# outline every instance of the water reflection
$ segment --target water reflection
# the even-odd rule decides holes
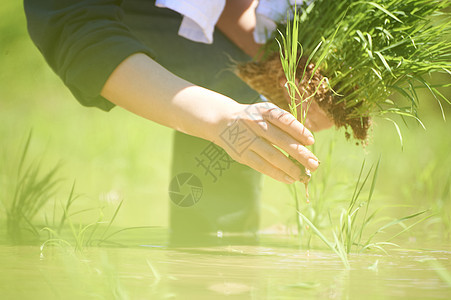
[[[156,243],[128,248],[87,248],[81,253],[74,253],[71,249],[62,247],[49,247],[41,254],[38,246],[0,246],[0,289],[3,299],[33,298],[104,299],[228,299],[288,299],[310,298],[315,299],[390,298],[437,298],[446,299],[450,297],[451,288],[436,271],[440,266],[448,273],[451,268],[451,253],[447,251],[393,251],[388,255],[373,253],[350,256],[351,270],[344,270],[341,262],[334,253],[316,250],[303,250],[283,239],[276,239],[257,245],[208,246],[202,247],[170,247]],[[438,262],[438,267],[427,262]]]

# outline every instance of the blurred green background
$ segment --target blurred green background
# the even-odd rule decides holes
[[[111,213],[123,198],[124,203],[114,225],[125,227],[138,226],[168,226],[168,188],[172,135],[172,130],[150,122],[117,108],[108,113],[80,106],[46,63],[27,35],[26,24],[21,1],[6,0],[0,6],[0,200],[6,206],[22,148],[31,129],[32,137],[29,161],[42,159],[43,173],[59,162],[63,163],[58,175],[62,180],[58,185],[58,192],[52,197],[57,201],[65,201],[75,180],[76,184],[75,190],[82,197],[74,204],[78,209],[103,206]],[[403,148],[393,123],[380,118],[374,119],[374,126],[368,147],[357,146],[351,141],[346,141],[342,131],[331,130],[317,134],[315,152],[322,162],[321,168],[314,174],[313,181],[324,182],[325,178],[329,178],[327,189],[322,195],[332,203],[344,203],[349,200],[363,159],[370,165],[382,159],[372,209],[390,206],[397,206],[384,210],[383,215],[401,216],[428,208],[435,216],[417,227],[418,232],[427,232],[428,239],[434,239],[439,242],[449,241],[450,232],[451,190],[451,124],[442,119],[438,102],[425,91],[421,91],[420,116],[426,127],[426,132],[414,120],[399,121],[403,137]],[[266,177],[263,194],[261,227],[266,228],[276,225],[293,223],[293,206],[289,190],[283,185]],[[53,200],[36,215],[36,222],[45,219],[46,212],[53,210]],[[91,222],[98,212],[88,212],[78,216],[82,221]],[[0,205],[0,220],[3,228],[5,207]],[[450,105],[444,103],[445,115],[450,118]],[[312,188],[312,201],[317,201],[318,193]],[[449,77],[436,76],[438,81],[449,81]],[[450,98],[450,89],[441,91]]]

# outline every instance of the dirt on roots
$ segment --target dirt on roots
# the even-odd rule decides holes
[[[352,134],[355,139],[363,143],[367,140],[368,130],[371,124],[371,118],[367,115],[362,115],[358,110],[362,102],[347,108],[346,101],[340,101],[341,97],[334,94],[329,87],[323,75],[322,76],[318,67],[314,74],[315,64],[309,63],[306,68],[307,57],[301,57],[296,73],[299,84],[298,88],[301,94],[303,100],[311,96],[312,101],[316,101],[320,107],[324,110],[333,121],[337,128],[345,127],[346,131],[346,138],[350,139],[349,127],[352,131]],[[286,88],[284,86],[286,79],[280,60],[280,54],[276,53],[261,61],[253,61],[236,65],[235,71],[238,76],[251,87],[273,103],[282,108],[288,110],[288,100]]]

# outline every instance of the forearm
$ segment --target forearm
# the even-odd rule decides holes
[[[182,132],[215,142],[217,138],[216,129],[220,127],[222,122],[227,122],[225,116],[229,116],[239,110],[240,104],[225,96],[201,87],[192,84],[171,73],[146,55],[142,54],[136,54],[131,56],[118,66],[108,79],[102,91],[101,95],[115,104],[147,119]]]
[[[318,160],[304,145],[311,145],[314,141],[312,135],[290,114],[274,106],[257,104],[249,105],[240,104],[223,95],[192,84],[174,75],[144,54],[135,54],[126,59],[116,68],[107,81],[102,91],[102,96],[116,104],[132,112],[145,118],[188,134],[202,138],[213,142],[224,148],[234,159],[274,178],[283,182],[290,183],[301,178],[300,168],[272,145],[278,146],[311,170],[315,170],[318,166]],[[252,142],[238,155],[234,146],[219,138],[220,134],[230,126],[241,126],[235,122],[238,118],[244,128],[249,128],[247,135]]]

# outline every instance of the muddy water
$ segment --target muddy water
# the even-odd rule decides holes
[[[161,242],[124,248],[88,248],[77,254],[65,247],[48,247],[41,252],[39,246],[0,246],[0,299],[283,299],[387,299],[392,298],[413,299],[451,299],[451,287],[441,278],[437,269],[442,268],[451,271],[451,251],[392,251],[389,255],[375,254],[350,255],[351,270],[345,270],[336,255],[329,251],[300,250],[285,241],[272,238],[261,246],[228,246],[170,249]]]

